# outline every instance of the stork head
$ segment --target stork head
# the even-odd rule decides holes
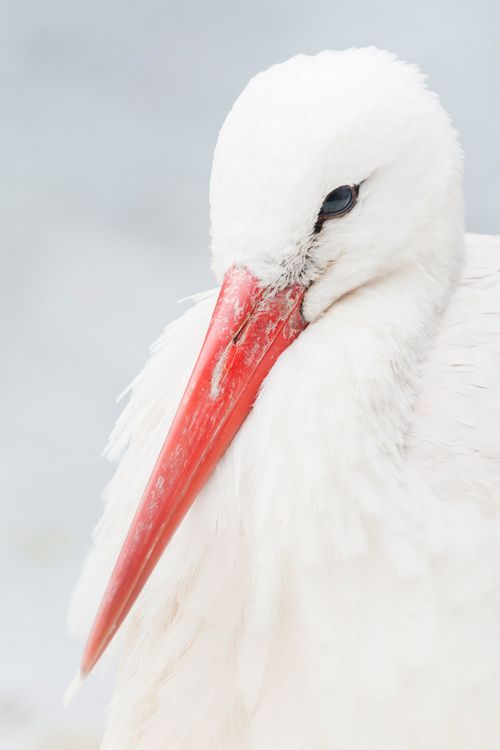
[[[322,53],[314,57],[298,56],[255,77],[241,94],[223,126],[216,149],[211,184],[212,247],[215,271],[223,283],[207,335],[184,395],[118,559],[87,644],[81,668],[84,675],[92,668],[132,605],[173,533],[252,407],[260,385],[281,352],[299,336],[302,330],[346,294],[408,265],[420,265],[425,272],[452,277],[460,249],[462,228],[461,155],[457,137],[436,96],[427,90],[419,70],[373,48]]]
[[[436,257],[453,262],[463,232],[461,186],[462,158],[458,138],[437,96],[426,88],[424,77],[416,67],[397,60],[392,54],[372,48],[322,52],[315,56],[299,55],[254,77],[237,100],[222,127],[215,152],[211,183],[212,246],[215,272],[221,277],[232,264],[244,265],[267,284],[303,283],[307,288],[304,303],[305,317],[311,321],[342,295],[411,261],[432,265]]]

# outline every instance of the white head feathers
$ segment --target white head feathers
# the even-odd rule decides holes
[[[214,267],[218,278],[233,262],[245,265],[267,283],[283,284],[299,279],[311,284],[304,307],[312,319],[342,294],[410,262],[429,263],[429,271],[453,275],[460,251],[463,228],[461,183],[462,157],[456,134],[436,95],[428,90],[419,68],[399,61],[391,54],[371,47],[339,52],[325,51],[315,56],[298,55],[255,76],[238,97],[221,130],[215,153],[211,183],[211,215]],[[314,235],[314,225],[326,195],[339,186],[361,184],[357,205],[348,215],[326,222],[319,233]]]

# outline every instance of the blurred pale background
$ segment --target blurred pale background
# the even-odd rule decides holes
[[[116,2],[109,0],[0,0],[0,209],[2,365],[1,369],[2,423],[0,432],[2,467],[0,697],[0,747],[10,750],[81,750],[97,747],[110,680],[100,673],[91,678],[67,713],[62,711],[60,697],[78,662],[80,649],[64,633],[67,602],[100,507],[99,494],[112,470],[98,457],[119,410],[114,399],[142,365],[149,344],[181,309],[175,301],[212,284],[208,260],[208,183],[212,152],[219,127],[234,98],[252,74],[297,52],[377,44],[421,65],[460,129],[467,157],[466,186],[468,228],[487,233],[499,232],[500,47],[498,40],[500,14],[497,0],[445,1],[358,0],[354,3],[216,0]]]

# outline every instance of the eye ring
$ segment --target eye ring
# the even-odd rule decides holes
[[[359,193],[359,184],[357,185],[346,185],[340,186],[332,191],[326,196],[319,213],[314,229],[315,233],[320,231],[324,222],[333,218],[338,218],[343,216],[350,212],[356,204]]]

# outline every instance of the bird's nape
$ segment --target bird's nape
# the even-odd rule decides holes
[[[181,402],[115,566],[86,645],[81,666],[81,676],[86,676],[93,668],[134,603],[176,529],[249,412],[263,380],[276,360],[308,324],[300,313],[305,287],[298,284],[279,290],[265,288],[246,268],[233,267],[226,274],[203,346]]]

